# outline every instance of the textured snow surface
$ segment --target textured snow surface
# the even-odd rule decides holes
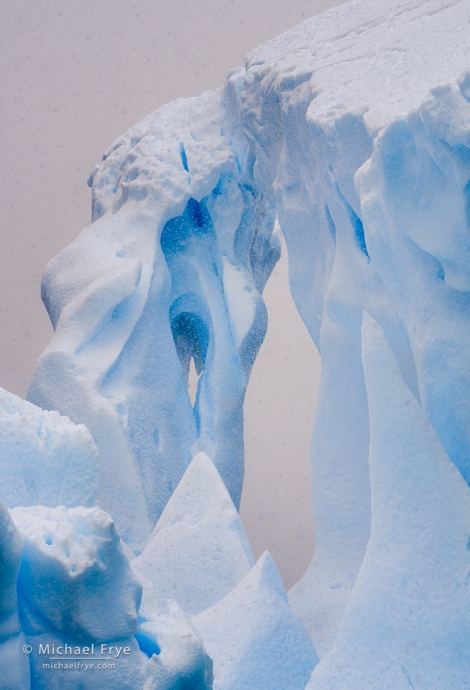
[[[19,589],[32,611],[31,615],[39,614],[45,622],[76,639],[92,642],[99,642],[117,638],[125,638],[135,634],[137,627],[137,610],[140,603],[141,589],[122,551],[120,541],[113,522],[107,514],[96,508],[91,509],[77,508],[71,509],[36,506],[28,508],[14,508],[11,512],[16,525],[24,536],[25,541],[18,583]]]
[[[470,687],[468,609],[470,506],[470,0],[355,0],[307,21],[249,54],[245,69],[231,71],[222,89],[163,106],[116,141],[92,174],[93,223],[45,269],[42,295],[56,332],[33,374],[28,396],[41,409],[0,391],[0,496],[13,511],[0,506],[0,689],[104,690],[264,690],[443,690]],[[255,564],[237,512],[243,480],[243,400],[250,370],[265,333],[266,311],[260,294],[280,253],[276,214],[289,251],[291,292],[322,358],[322,380],[313,433],[312,462],[317,551],[309,568],[287,599],[272,558],[267,553]],[[127,645],[130,653],[108,674],[46,670],[34,650],[28,664],[21,650],[25,639],[32,645],[102,640]],[[194,406],[188,396],[187,381],[192,360],[200,377]]]
[[[0,388],[0,498],[10,507],[41,504],[53,507],[64,505],[68,507],[95,505],[98,497],[98,452],[90,434],[83,424],[75,425],[66,417],[60,416],[58,412],[43,410]]]
[[[197,614],[216,603],[232,590],[248,572],[254,563],[252,552],[238,514],[225,486],[211,460],[203,453],[199,453],[193,460],[165,508],[142,554],[131,563],[135,571],[153,584],[159,597],[175,599],[189,616]]]
[[[338,124],[348,113],[361,116],[368,132],[377,134],[384,126],[415,109],[428,97],[430,88],[453,81],[468,69],[470,50],[468,35],[469,25],[468,0],[380,0],[354,0],[304,22],[255,50],[247,56],[248,84],[254,84],[258,90],[275,90],[296,101],[301,90],[309,101],[308,120],[326,129]],[[304,82],[305,89],[297,89]],[[261,77],[263,84],[255,83]]]
[[[214,663],[214,690],[233,690],[241,688],[248,690],[303,690],[318,659],[311,640],[298,620],[291,612],[279,573],[269,552],[265,552],[243,580],[221,601],[192,619],[195,627],[201,635],[207,650]]]

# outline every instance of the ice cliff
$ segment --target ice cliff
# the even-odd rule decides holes
[[[470,0],[355,0],[303,23],[248,55],[245,68],[232,71],[221,89],[161,107],[115,142],[91,176],[94,221],[46,267],[41,291],[56,332],[34,371],[26,403],[1,394],[2,469],[0,496],[12,512],[2,507],[0,629],[0,689],[63,688],[265,690],[443,690],[469,687],[470,457]],[[255,564],[237,512],[243,481],[243,399],[250,371],[267,327],[262,291],[281,250],[276,215],[288,247],[292,296],[322,358],[322,381],[312,440],[313,499],[317,537],[314,560],[287,600],[272,558],[267,553]],[[43,668],[39,644],[57,647],[98,645],[122,650],[111,673]],[[200,376],[194,406],[186,389],[191,361]],[[21,648],[30,644],[29,666]]]

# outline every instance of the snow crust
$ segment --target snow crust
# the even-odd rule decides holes
[[[368,0],[353,0],[314,17],[273,39],[247,56],[248,77],[245,83],[262,91],[281,92],[292,107],[298,98],[298,87],[305,83],[308,121],[332,132],[346,114],[359,116],[364,122],[367,131],[374,136],[385,126],[416,109],[429,95],[430,88],[455,81],[468,66],[470,51],[468,36],[469,17],[467,0],[385,0],[379,3]],[[452,48],[448,45],[452,36]]]

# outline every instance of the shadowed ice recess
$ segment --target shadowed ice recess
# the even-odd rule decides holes
[[[246,68],[233,70],[220,90],[166,104],[115,141],[91,175],[93,222],[46,267],[41,292],[56,332],[34,371],[26,402],[3,390],[0,396],[0,690],[441,690],[470,688],[470,586],[470,191],[470,0],[354,0],[301,24],[246,56]],[[312,492],[316,531],[315,557],[301,580],[286,595],[272,556],[266,551],[256,563],[238,514],[244,474],[243,407],[246,386],[268,322],[262,291],[280,255],[281,231],[288,248],[291,293],[322,359],[322,378],[312,438]],[[195,397],[187,392],[191,370],[199,377]]]

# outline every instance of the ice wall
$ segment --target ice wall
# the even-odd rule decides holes
[[[322,355],[322,380],[312,445],[313,495],[317,540],[315,557],[305,576],[290,594],[291,603],[312,634],[321,658],[330,649],[363,559],[370,532],[368,397],[364,382],[360,334],[363,309],[373,316],[382,328],[408,386],[420,402],[452,460],[468,481],[469,438],[468,307],[468,181],[470,177],[468,130],[470,109],[465,72],[470,66],[468,31],[469,2],[352,2],[302,24],[248,55],[241,118],[256,155],[255,178],[266,196],[273,200],[289,250],[291,291],[298,308]]]

